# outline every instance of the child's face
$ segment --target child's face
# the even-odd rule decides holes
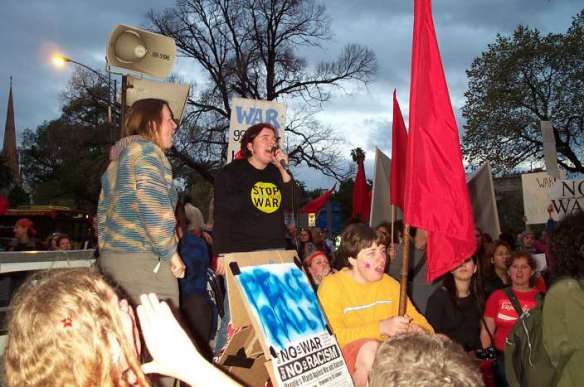
[[[357,282],[362,283],[375,282],[381,280],[384,273],[386,262],[386,246],[381,244],[379,246],[375,241],[370,247],[362,249],[358,254],[356,258],[350,257],[349,262],[352,266],[353,277]]]
[[[325,255],[319,255],[313,259],[310,265],[309,270],[313,278],[318,285],[321,282],[323,277],[330,274],[331,268],[328,259]]]

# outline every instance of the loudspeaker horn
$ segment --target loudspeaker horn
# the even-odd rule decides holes
[[[174,39],[163,35],[150,32],[138,28],[120,24],[115,26],[108,40],[106,57],[109,65],[125,69],[159,78],[164,78],[168,76],[173,69],[176,59],[176,47]]]

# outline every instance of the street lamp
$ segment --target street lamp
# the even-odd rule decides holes
[[[94,73],[101,79],[107,81],[108,85],[108,116],[107,121],[110,125],[112,122],[112,104],[111,81],[111,73],[108,68],[108,75],[107,80],[103,74],[96,70],[80,62],[74,60],[68,57],[57,54],[53,54],[51,58],[52,63],[57,67],[61,68],[65,66],[66,63],[70,62],[75,64]]]

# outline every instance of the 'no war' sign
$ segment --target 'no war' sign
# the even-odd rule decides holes
[[[268,123],[278,130],[278,135],[280,138],[280,145],[284,144],[284,132],[286,116],[286,105],[272,101],[259,100],[239,98],[233,98],[231,102],[231,110],[229,140],[227,158],[227,163],[231,162],[240,148],[240,142],[243,135],[248,128],[253,125],[264,122]]]

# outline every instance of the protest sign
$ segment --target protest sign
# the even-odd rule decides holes
[[[286,122],[286,105],[272,101],[259,100],[239,98],[233,98],[231,102],[231,110],[229,139],[227,157],[227,163],[233,160],[234,156],[240,149],[240,142],[243,135],[248,128],[253,125],[264,122],[273,126],[278,132],[280,139],[280,146],[284,145],[284,130]]]
[[[306,276],[293,261],[296,254],[292,251],[284,251],[275,250],[249,253],[226,254],[228,289],[233,328],[238,332],[230,341],[226,350],[227,355],[220,358],[220,364],[236,377],[251,385],[256,385],[269,377],[275,386],[290,387],[302,385],[311,386],[352,386],[352,381],[347,369],[339,347],[328,326],[315,294]],[[257,362],[264,362],[266,367],[262,370],[257,367]],[[248,374],[244,379],[243,373]]]
[[[534,259],[536,263],[536,272],[540,272],[544,271],[547,267],[547,262],[546,257],[544,253],[539,253],[541,254],[531,254]]]
[[[584,207],[584,179],[578,180],[560,180],[556,181],[551,190],[550,195],[551,202],[553,206],[554,211],[557,215],[556,220],[559,220],[568,215],[578,211],[582,211]]]
[[[539,224],[546,223],[549,217],[547,210],[551,202],[551,197],[550,195],[552,187],[558,179],[551,176],[544,172],[539,172],[537,173],[521,174],[524,206],[524,214],[527,224]]]
[[[501,234],[498,214],[491,169],[487,162],[467,178],[467,185],[475,222],[475,225],[480,228],[483,232],[488,233],[494,240]]]

